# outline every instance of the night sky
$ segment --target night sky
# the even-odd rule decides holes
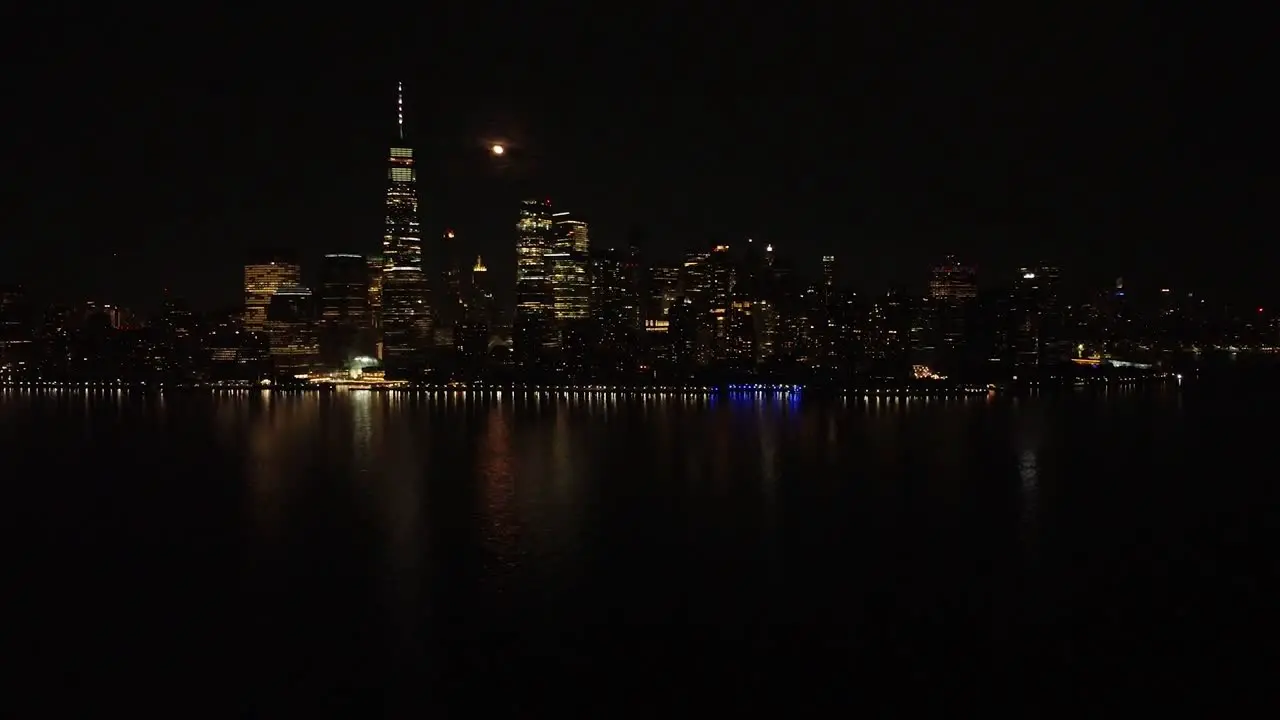
[[[696,11],[635,13],[620,6],[590,19],[493,11],[372,19],[344,6],[318,6],[301,17],[204,15],[188,7],[170,16],[8,15],[8,100],[6,230],[0,249],[0,281],[19,281],[51,299],[103,299],[151,307],[165,288],[204,307],[239,303],[242,262],[273,248],[294,248],[310,259],[328,251],[373,252],[380,246],[385,148],[395,132],[395,82],[405,83],[408,128],[417,150],[427,240],[452,226],[468,255],[479,254],[511,283],[515,196],[531,191],[588,220],[596,247],[639,239],[649,256],[675,258],[686,247],[768,240],[812,274],[824,252],[840,256],[845,281],[864,290],[922,286],[928,266],[950,252],[977,265],[984,285],[997,284],[1023,262],[1056,262],[1079,288],[1124,276],[1131,287],[1192,284],[1254,301],[1273,291],[1276,222],[1262,207],[1280,191],[1262,138],[1271,132],[1262,43],[1271,24],[1248,18],[1173,16],[1123,3],[1100,4],[1098,13],[1015,6],[975,12],[936,2],[930,14],[886,5],[805,18]],[[484,150],[490,139],[508,140],[515,149],[506,168],[497,168]]]

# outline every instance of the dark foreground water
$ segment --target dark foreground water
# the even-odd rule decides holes
[[[1266,546],[1277,537],[1276,405],[1246,389],[1184,388],[1046,398],[829,402],[744,397],[734,399],[513,397],[229,394],[164,396],[0,390],[0,441],[13,560],[4,605],[9,684],[43,708],[160,709],[169,713],[411,715],[423,710],[532,716],[673,709],[702,715],[777,710],[806,714],[880,706],[1011,706],[1039,713],[1099,707],[1119,698],[1218,712],[1269,694],[1275,663],[1276,562]]]

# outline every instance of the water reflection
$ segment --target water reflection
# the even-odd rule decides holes
[[[733,403],[725,404],[713,400],[712,433],[710,455],[706,460],[710,465],[711,485],[718,492],[724,492],[730,482],[733,469],[731,460],[735,455],[735,435],[732,420],[735,409]]]
[[[521,530],[515,502],[515,478],[512,453],[511,418],[505,408],[493,407],[487,414],[478,448],[476,461],[483,505],[482,510],[484,539],[493,578],[500,587],[505,584],[505,576],[519,566]]]
[[[758,438],[759,444],[760,483],[763,507],[763,520],[760,535],[764,550],[764,560],[770,574],[782,563],[776,536],[778,521],[778,493],[783,470],[780,449],[779,427],[790,419],[788,406],[780,406],[776,400],[768,409],[763,404],[757,405],[754,416],[755,424],[751,434]]]
[[[366,473],[372,471],[375,450],[374,439],[374,418],[373,405],[375,401],[371,392],[352,392],[349,397],[352,413],[351,434],[353,454],[355,458],[357,472]],[[383,400],[379,396],[378,401]]]
[[[1034,523],[1037,511],[1040,479],[1039,478],[1037,452],[1032,449],[1027,449],[1022,452],[1019,462],[1020,494],[1022,510],[1021,518],[1024,527],[1031,527]]]
[[[759,457],[762,485],[765,489],[766,497],[771,504],[776,493],[780,470],[778,454],[779,438],[779,427],[785,420],[785,409],[778,406],[778,400],[758,399],[754,409],[754,424],[744,435],[748,437],[755,436],[759,444]]]
[[[554,501],[561,506],[572,506],[576,501],[576,490],[580,486],[582,469],[575,438],[575,430],[572,420],[571,406],[567,405],[557,409],[551,438],[552,462],[550,470],[550,479],[554,492]]]
[[[423,585],[427,560],[427,531],[425,517],[427,474],[435,465],[431,462],[433,451],[432,417],[415,407],[390,416],[375,411],[375,406],[383,402],[381,397],[370,397],[370,393],[353,393],[350,401],[352,421],[350,427],[352,444],[355,450],[352,480],[360,485],[368,498],[382,539],[381,578],[382,592],[392,614],[394,627],[411,637],[414,633],[423,599]]]
[[[754,395],[714,398],[505,393],[500,396],[339,393],[326,396],[255,393],[171,397],[170,425],[147,442],[168,442],[194,419],[215,431],[218,449],[243,467],[244,513],[253,530],[250,554],[267,575],[310,555],[312,576],[331,577],[348,564],[361,592],[378,599],[382,617],[403,630],[423,621],[425,603],[439,601],[446,582],[463,604],[477,592],[547,594],[608,572],[615,579],[647,573],[659,580],[666,568],[633,570],[625,565],[668,553],[662,561],[743,567],[738,576],[784,574],[814,558],[789,553],[825,534],[823,558],[853,551],[839,545],[856,532],[891,549],[964,528],[1020,525],[1029,539],[1044,513],[1043,487],[1058,488],[1055,463],[1045,459],[1044,436],[1061,437],[1061,421],[1038,410],[1040,400],[1027,401],[1014,410],[1008,401],[853,399],[825,401]],[[75,434],[83,396],[57,400]],[[139,415],[113,406],[96,414],[108,426]],[[0,411],[9,423],[21,401],[6,395]],[[133,402],[107,393],[100,400],[117,404]],[[1081,432],[1098,434],[1091,422]]]
[[[1016,406],[1017,430],[1014,438],[1018,461],[1020,520],[1024,541],[1029,543],[1033,540],[1038,522],[1041,490],[1040,455],[1049,420],[1042,405],[1019,402]]]
[[[249,492],[250,514],[259,533],[265,537],[280,538],[284,532],[292,494],[300,474],[301,446],[313,437],[318,414],[318,398],[314,395],[279,396],[263,392],[251,420],[245,427],[246,440],[245,471]]]

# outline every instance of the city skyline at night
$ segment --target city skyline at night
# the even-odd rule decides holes
[[[1186,288],[1234,301],[1268,303],[1273,224],[1262,200],[1271,194],[1244,142],[1263,115],[1224,101],[1221,77],[1243,82],[1231,42],[1185,52],[1186,26],[1130,8],[1107,15],[1052,13],[1051,19],[970,12],[946,20],[873,12],[841,49],[797,42],[784,23],[735,18],[684,50],[615,85],[584,87],[586,78],[553,71],[574,66],[565,47],[522,44],[510,17],[475,27],[455,17],[431,26],[451,30],[426,42],[411,28],[343,26],[344,51],[335,54],[314,35],[266,32],[267,24],[213,24],[208,35],[233,44],[175,51],[178,34],[122,28],[100,35],[87,23],[61,22],[30,34],[43,42],[14,46],[32,75],[15,78],[12,159],[16,177],[12,237],[0,250],[0,281],[19,282],[49,301],[99,298],[154,311],[167,288],[207,310],[237,303],[241,268],[267,248],[294,247],[311,270],[325,253],[374,253],[382,233],[384,161],[395,79],[406,84],[404,123],[418,162],[423,243],[430,244],[450,227],[486,260],[504,304],[513,301],[515,260],[508,229],[520,196],[547,198],[590,223],[595,244],[618,247],[644,234],[647,255],[677,263],[686,250],[757,239],[792,254],[802,275],[815,276],[823,255],[840,256],[842,281],[871,294],[895,285],[921,290],[938,258],[955,253],[987,279],[1011,275],[1030,261],[1057,265],[1067,285],[1083,291],[1123,276],[1137,289]],[[511,67],[486,50],[511,32],[507,51],[531,61]],[[1191,57],[1212,57],[1229,67],[1213,74],[1192,64]],[[893,43],[870,28],[911,28]],[[560,88],[543,98],[530,91],[553,78]],[[63,248],[73,261],[59,264],[49,249]]]
[[[470,161],[491,166],[498,176],[473,198],[506,226],[498,255],[515,258],[511,276],[489,271],[478,239],[450,228],[424,229],[422,180],[442,180],[443,165],[417,152],[407,122],[405,85],[396,82],[394,136],[386,147],[381,244],[358,242],[309,262],[300,246],[261,252],[243,265],[241,301],[236,309],[197,313],[181,287],[166,289],[159,313],[138,312],[116,301],[51,306],[39,312],[37,295],[12,284],[7,296],[4,371],[15,377],[80,376],[114,366],[116,375],[248,381],[258,378],[343,379],[355,369],[398,381],[512,379],[676,383],[762,379],[841,384],[954,376],[982,382],[1082,364],[1167,366],[1183,354],[1214,350],[1274,352],[1280,345],[1280,316],[1261,305],[1226,305],[1185,288],[1126,286],[1123,278],[1092,287],[1044,256],[1022,255],[1015,270],[985,273],[968,257],[949,253],[918,269],[924,283],[890,283],[869,292],[851,283],[847,268],[863,264],[863,257],[833,254],[805,256],[804,245],[749,237],[691,246],[678,254],[662,253],[644,228],[600,241],[586,212],[571,211],[534,191],[544,182],[526,145],[493,138]]]
[[[473,5],[204,8],[21,3],[6,12],[5,212],[0,213],[0,442],[16,555],[8,642],[18,663],[12,703],[58,717],[196,707],[231,717],[658,717],[704,706],[728,716],[993,714],[1023,716],[1243,709],[1270,695],[1280,502],[1257,425],[1280,400],[1280,249],[1268,63],[1276,22],[1251,7],[1147,3],[911,3],[871,1],[816,4]]]

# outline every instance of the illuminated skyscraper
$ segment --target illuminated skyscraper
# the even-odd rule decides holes
[[[679,296],[679,282],[681,265],[657,263],[648,268],[648,277],[643,288],[646,292],[642,308],[646,342],[650,358],[655,362],[670,362],[673,358],[669,334],[670,326],[670,309],[678,301],[683,300]]]
[[[679,286],[681,266],[674,264],[656,263],[649,268],[648,292],[647,305],[645,309],[645,320],[667,320],[670,308],[680,295]]]
[[[960,264],[954,256],[948,256],[943,264],[933,268],[929,285],[929,294],[931,299],[961,301],[973,299],[977,295],[976,272],[973,267]]]
[[[29,355],[33,345],[33,323],[26,295],[22,287],[14,285],[0,285],[0,372],[14,370],[18,365],[30,359]]]
[[[258,332],[263,331],[268,306],[273,295],[282,287],[299,285],[301,279],[300,266],[295,262],[278,258],[265,262],[246,264],[244,271],[244,283],[245,301],[244,324],[246,330]]]
[[[712,352],[714,359],[723,360],[728,356],[729,318],[733,297],[733,292],[738,280],[736,268],[727,245],[716,245],[708,259],[708,298],[712,321]]]
[[[387,267],[422,268],[422,245],[416,183],[416,173],[413,150],[405,139],[403,117],[403,96],[401,87],[397,97],[398,109],[398,137],[389,150],[386,201],[386,216],[383,246],[383,257]]]
[[[493,323],[493,308],[494,298],[490,284],[487,268],[484,264],[481,257],[477,256],[472,272],[468,299],[466,305],[466,314],[469,319],[483,322],[487,327]]]
[[[588,228],[585,222],[568,218],[568,212],[554,213],[554,236],[552,252],[546,255],[551,281],[555,319],[559,322],[585,319],[588,315],[588,307],[590,295],[590,285],[588,273]]]
[[[474,367],[483,366],[488,350],[488,344],[494,319],[494,299],[489,285],[488,272],[481,258],[477,257],[471,272],[471,279],[466,288],[463,320],[456,326],[455,345],[466,366]]]
[[[711,253],[699,251],[689,251],[685,253],[685,258],[681,272],[681,293],[693,302],[698,303],[710,297],[709,261]]]
[[[960,264],[954,256],[948,256],[942,264],[933,268],[929,285],[929,303],[921,314],[921,325],[924,329],[924,334],[933,336],[926,344],[952,352],[963,344],[966,331],[966,306],[977,297],[976,270],[970,266]]]
[[[403,117],[403,89],[397,96],[399,137],[389,150],[383,254],[385,267],[381,290],[381,326],[383,337],[383,361],[390,376],[406,376],[420,368],[425,361],[425,353],[430,341],[430,312],[427,303],[427,280],[422,268],[422,248],[413,150],[405,140]]]
[[[556,250],[579,253],[585,256],[589,253],[589,239],[588,226],[586,222],[570,218],[568,212],[553,213],[556,230]]]
[[[367,258],[367,305],[369,309],[369,316],[368,320],[370,327],[376,328],[380,327],[380,318],[382,299],[382,287],[383,273],[385,269],[385,259],[380,255],[372,255]]]
[[[525,200],[521,203],[517,225],[516,308],[513,331],[513,346],[518,362],[525,365],[534,364],[546,348],[555,347],[553,291],[547,257],[553,246],[553,222],[550,200]]]

